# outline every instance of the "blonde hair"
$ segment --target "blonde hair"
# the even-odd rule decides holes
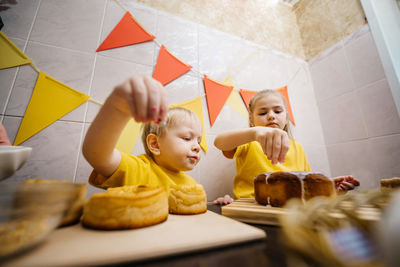
[[[281,98],[284,105],[285,110],[287,119],[287,122],[283,130],[287,132],[289,138],[293,139],[291,122],[289,118],[289,115],[285,98],[284,99],[283,95],[276,90],[269,89],[265,89],[256,93],[251,99],[249,105],[248,112],[250,117],[254,116],[253,115],[255,106],[257,101],[261,98],[265,96],[272,95],[278,96]],[[249,126],[252,127],[251,122],[249,122]]]
[[[167,115],[166,119],[165,126],[160,125],[162,124],[157,124],[153,122],[149,122],[142,125],[142,141],[146,154],[153,158],[153,156],[147,145],[146,139],[149,134],[153,134],[159,137],[163,136],[167,131],[169,129],[175,126],[180,122],[187,120],[197,120],[200,124],[200,120],[196,114],[190,110],[182,107],[174,107],[169,109]]]

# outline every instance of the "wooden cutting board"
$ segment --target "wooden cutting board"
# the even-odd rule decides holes
[[[285,214],[286,210],[282,208],[277,208],[269,206],[262,205],[257,203],[254,198],[240,198],[232,203],[221,208],[221,214],[227,217],[240,221],[250,223],[269,225],[280,225],[279,218],[280,215]]]
[[[116,231],[103,231],[87,229],[79,224],[55,230],[42,244],[30,251],[6,262],[3,266],[70,266],[115,264],[130,261],[135,261],[181,253],[224,246],[232,244],[265,238],[267,234],[262,230],[236,221],[209,211],[199,215],[169,215],[167,221],[157,225],[139,229]]]

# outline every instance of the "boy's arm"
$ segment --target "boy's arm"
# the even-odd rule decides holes
[[[116,87],[107,99],[89,128],[84,141],[82,151],[86,159],[97,172],[107,177],[113,174],[120,164],[121,159],[121,155],[119,151],[115,149],[119,137],[130,118],[134,117],[136,121],[144,122],[152,120],[156,121],[165,119],[167,109],[166,102],[166,95],[165,90],[160,83],[149,77],[141,76],[134,76],[122,84]]]
[[[214,141],[214,145],[219,149],[223,151],[224,155],[229,158],[233,158],[233,156],[238,146],[254,141],[258,141],[260,143],[264,153],[270,161],[274,164],[279,162],[283,163],[285,159],[286,154],[289,148],[289,140],[288,136],[286,132],[280,129],[267,127],[251,127],[247,128],[237,129],[221,133],[217,135]]]

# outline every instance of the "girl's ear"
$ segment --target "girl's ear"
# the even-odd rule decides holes
[[[252,120],[252,115],[249,115],[249,123],[251,127],[254,127],[253,118]]]
[[[152,134],[147,135],[146,139],[146,143],[149,150],[153,155],[160,155],[160,151],[158,139],[158,135],[157,137],[156,135],[151,133]]]

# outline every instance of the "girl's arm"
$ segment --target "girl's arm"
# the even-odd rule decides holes
[[[119,151],[115,149],[119,137],[128,121],[131,117],[140,122],[164,120],[166,115],[167,110],[165,89],[160,83],[150,77],[142,76],[134,76],[122,84],[116,87],[107,99],[89,128],[84,141],[82,151],[86,159],[97,172],[107,177],[113,174],[119,165],[121,160],[121,155]]]
[[[260,143],[263,150],[269,160],[271,160],[272,164],[276,164],[279,162],[284,162],[286,154],[289,148],[289,140],[288,136],[286,132],[280,129],[276,128],[265,127],[261,126],[262,127],[253,127],[233,130],[221,133],[217,135],[215,139],[214,144],[218,149],[222,150],[225,156],[229,158],[233,158],[233,156],[238,146],[254,141],[258,141]]]

